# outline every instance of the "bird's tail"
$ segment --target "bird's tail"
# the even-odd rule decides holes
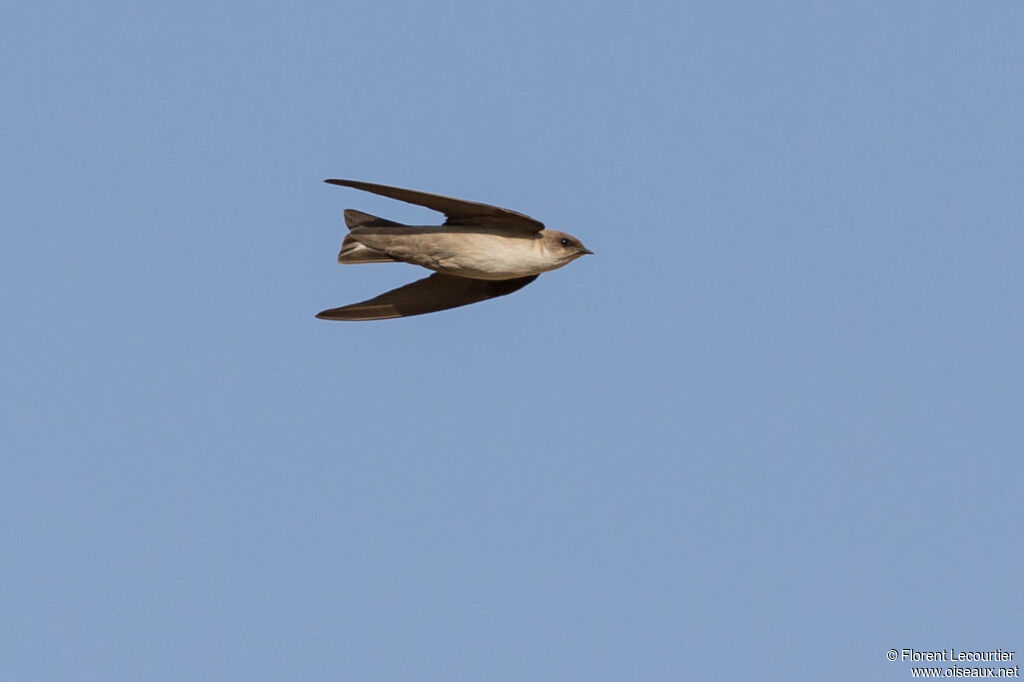
[[[350,230],[359,227],[402,227],[402,224],[352,209],[346,209],[344,212],[345,223]]]
[[[388,262],[400,262],[382,252],[363,245],[350,234],[345,237],[337,258],[338,263],[345,264],[377,263]],[[399,223],[351,209],[345,209],[344,214],[345,221],[349,230],[359,227],[400,227],[404,225]]]

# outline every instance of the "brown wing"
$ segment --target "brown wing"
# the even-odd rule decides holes
[[[326,179],[326,183],[354,188],[425,207],[445,213],[447,219],[444,225],[467,225],[508,229],[520,232],[535,233],[544,229],[544,223],[528,216],[505,208],[418,191],[352,180],[336,179]]]
[[[438,311],[461,306],[512,293],[532,282],[538,275],[534,275],[508,280],[478,280],[435,273],[428,277],[403,286],[366,301],[320,312],[316,317],[321,319],[354,321],[383,319],[410,316]]]

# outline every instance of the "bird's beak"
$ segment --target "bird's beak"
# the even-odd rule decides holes
[[[587,254],[592,255],[594,254],[594,252],[586,248],[583,248],[582,251],[583,254]]]

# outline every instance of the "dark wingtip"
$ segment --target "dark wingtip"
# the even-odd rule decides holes
[[[348,181],[341,179],[325,179],[324,182],[330,184],[344,186],[346,185]]]

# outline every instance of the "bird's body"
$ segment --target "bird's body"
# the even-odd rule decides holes
[[[347,240],[400,261],[422,266],[435,271],[456,276],[487,280],[502,280],[538,274],[558,268],[567,261],[552,255],[551,241],[556,232],[547,230],[533,235],[510,235],[500,230],[469,227],[356,227],[349,233]],[[343,255],[338,262],[347,263]]]
[[[341,320],[368,320],[415,315],[459,306],[511,293],[531,282],[540,274],[560,267],[585,254],[592,253],[574,237],[563,232],[545,229],[543,223],[508,209],[400,188],[346,180],[327,180],[328,183],[356,188],[443,211],[448,218],[443,226],[408,226],[350,209],[344,212],[349,231],[338,254],[338,262],[343,264],[406,262],[434,270],[435,274],[364,302],[320,312],[319,318]]]

